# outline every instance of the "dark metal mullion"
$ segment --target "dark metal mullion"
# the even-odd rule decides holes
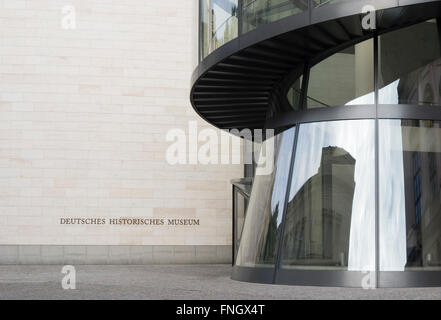
[[[242,23],[243,21],[243,0],[238,0],[238,19],[238,36],[240,37],[242,35],[243,29]]]
[[[302,110],[306,110],[307,108],[307,104],[308,94],[307,96],[308,91],[310,72],[310,65],[309,61],[305,61],[304,66],[303,78],[301,90],[300,100],[300,104],[299,109]]]
[[[309,18],[309,24],[313,23],[312,22],[312,14],[313,4],[313,0],[308,0],[308,4]]]
[[[277,251],[274,271],[273,282],[275,285],[277,277],[277,274],[281,266],[282,254],[283,243],[285,231],[286,222],[288,211],[289,196],[291,189],[291,183],[293,174],[296,155],[297,145],[299,133],[300,124],[296,124],[294,141],[292,146],[291,155],[291,160],[287,183],[286,193],[284,201],[284,208],[282,214],[282,220],[280,228],[280,234],[279,238]]]
[[[379,202],[380,198],[379,187],[379,124],[378,114],[379,102],[379,48],[378,35],[374,35],[374,79],[375,101],[376,114],[375,125],[375,282],[376,280],[375,287],[378,288],[380,284],[380,251],[380,232],[379,215],[380,217],[379,208]]]
[[[244,201],[244,219],[246,219],[246,214],[249,198],[250,197],[240,189],[233,184],[232,187],[232,266],[235,266],[238,250],[239,249],[238,242],[238,215],[237,208],[238,196],[239,194],[243,197]]]
[[[236,187],[233,183],[232,194],[232,243],[232,266],[236,265],[235,264],[237,249],[236,247],[237,227],[237,223],[236,218],[237,220],[236,203]]]
[[[438,35],[440,48],[441,51],[441,18],[437,18],[436,20],[438,32]]]
[[[236,265],[235,264],[235,250],[236,252],[235,243],[235,218],[236,214],[235,209],[235,187],[233,183],[232,188],[232,266]]]
[[[203,48],[202,41],[202,24],[201,18],[202,10],[201,5],[202,7],[202,0],[198,0],[198,14],[197,18],[198,24],[198,47],[199,45],[198,52],[198,65],[202,60],[202,52]]]

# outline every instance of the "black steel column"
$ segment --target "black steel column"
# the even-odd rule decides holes
[[[235,186],[233,183],[232,190],[232,266],[236,265],[235,264],[236,250],[236,218],[237,214],[236,213],[236,197]]]
[[[379,99],[379,50],[378,35],[374,35],[374,79],[375,101],[376,112],[375,135],[375,201],[375,265],[375,272],[376,280],[375,287],[378,288],[379,286],[380,257],[380,246],[379,244],[380,238],[379,227],[380,229],[379,218],[379,196],[380,198],[379,189],[379,121],[378,117]]]

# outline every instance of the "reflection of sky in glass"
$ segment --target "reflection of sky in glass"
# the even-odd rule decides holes
[[[356,121],[343,121],[306,124],[300,127],[293,177],[289,199],[291,201],[304,184],[313,176],[318,173],[320,167],[322,148],[332,146],[341,148],[348,152],[356,160],[355,173],[355,190],[352,211],[348,270],[375,270],[375,140],[375,120],[358,120]]]
[[[221,29],[225,29],[225,25],[224,24],[226,20],[228,20],[231,15],[231,14],[225,11],[215,3],[213,4],[213,8],[215,19],[215,29],[218,33],[223,34],[223,30],[218,29],[221,27],[223,28]]]
[[[398,86],[400,82],[400,78],[385,87],[379,90],[379,104],[399,104],[398,97]],[[357,98],[345,104],[347,105],[358,105],[375,104],[375,93],[373,92]]]
[[[407,259],[406,254],[406,235],[405,202],[404,177],[403,140],[402,135],[401,120],[380,120],[380,143],[379,147],[380,165],[380,200],[379,204],[380,212],[380,270],[385,271],[404,271]]]
[[[397,104],[399,103],[398,94],[398,86],[400,82],[400,79],[397,80],[384,87],[379,90],[379,103],[382,104]]]
[[[375,93],[373,92],[357,98],[345,104],[348,105],[361,105],[374,104],[375,102]]]
[[[227,24],[227,21],[231,18],[232,14],[232,8],[237,6],[237,0],[231,0],[233,1],[225,0],[213,0],[213,8],[215,19],[215,27],[216,37],[221,40],[224,36],[225,29]],[[229,11],[225,11],[228,6]]]

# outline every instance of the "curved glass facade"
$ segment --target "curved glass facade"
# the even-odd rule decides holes
[[[378,36],[378,39],[370,39],[346,48],[315,64],[308,71],[308,80],[307,88],[301,88],[301,78],[295,81],[288,92],[287,100],[294,110],[323,108],[341,106],[366,105],[375,105],[375,99],[374,76],[375,72],[374,61],[374,40],[378,41],[377,57],[378,61],[378,104],[383,105],[418,105],[441,106],[441,51],[439,25],[436,20],[431,20],[422,23]],[[300,100],[302,89],[306,91],[306,102]]]
[[[314,0],[312,1],[315,8],[321,7],[325,5],[332,4],[340,2],[349,1],[347,0]]]
[[[273,170],[266,170],[260,174],[258,169],[253,185],[253,189],[249,204],[250,212],[255,212],[254,216],[247,218],[243,229],[241,243],[237,257],[236,264],[249,267],[270,267],[274,268],[281,229],[282,216],[284,211],[285,201],[295,133],[295,128],[292,128],[277,136],[269,139],[262,145],[259,163],[273,168]]]
[[[292,15],[294,15],[308,10],[308,0],[243,0],[243,20],[242,27],[243,32],[251,31],[261,25],[270,23]]]
[[[215,50],[226,43],[236,38],[242,33],[246,33],[255,29],[262,25],[268,24],[282,19],[291,16],[307,12],[328,5],[343,2],[349,0],[244,0],[199,0],[199,41],[200,59],[203,59]]]
[[[375,120],[353,120],[302,124],[299,129],[297,147],[294,147],[295,126],[275,138],[265,142],[264,146],[275,145],[274,159],[275,169],[271,174],[263,175],[256,174],[248,214],[243,233],[236,265],[248,267],[274,267],[281,230],[283,212],[286,205],[286,215],[282,247],[281,263],[283,268],[324,269],[338,269],[354,271],[375,270]],[[288,175],[295,149],[295,158],[292,175]],[[261,158],[260,163],[268,161],[268,154],[263,154]]]
[[[313,123],[301,125],[299,132],[293,172],[290,182],[290,190],[287,207],[285,228],[282,249],[282,268],[323,268],[353,270],[375,270],[375,120],[357,120]]]
[[[440,37],[438,25],[436,20],[432,20],[414,26],[402,29],[379,36],[380,51],[379,52],[379,104],[441,105],[440,95],[441,77],[441,58]]]
[[[441,271],[441,121],[367,119],[305,123],[292,128],[265,142],[263,154],[259,162],[264,162],[274,158],[274,169],[270,174],[256,175],[235,266],[260,269],[303,271],[323,271],[366,272]]]
[[[366,105],[375,103],[374,88],[374,41],[371,39],[352,46],[332,55],[311,68],[310,72],[307,97],[307,109],[330,107],[348,105]]]
[[[439,269],[441,265],[441,121],[389,120],[379,121],[380,144],[379,170],[380,188],[379,206],[380,210],[380,271],[422,270]]]
[[[355,1],[339,0],[200,0],[200,55],[202,59],[219,47],[243,35],[202,64],[198,91],[193,94],[204,118],[224,129],[239,125],[275,129],[279,134],[264,142],[260,162],[272,162],[273,170],[256,173],[239,246],[233,278],[258,282],[360,286],[366,271],[381,275],[375,281],[377,286],[427,286],[433,279],[441,285],[441,21],[438,6],[424,1],[382,3],[376,13],[377,26],[371,29],[364,26]],[[265,24],[273,24],[267,28],[258,29]]]
[[[275,138],[275,168],[272,174],[262,176],[256,175],[246,221],[237,264],[239,268],[271,269],[273,273],[268,277],[278,283],[284,283],[290,278],[295,283],[303,283],[301,277],[324,282],[324,274],[340,279],[357,272],[362,275],[367,271],[380,272],[380,279],[384,275],[411,272],[414,278],[416,273],[441,280],[441,260],[441,115],[438,111],[441,106],[441,72],[440,23],[434,19],[402,29],[383,34],[353,45],[311,65],[288,89],[286,99],[291,106],[292,127]],[[362,111],[359,116],[350,116],[355,107]],[[337,111],[337,116],[327,111],[328,106]],[[415,120],[420,116],[434,120]],[[393,280],[386,285],[396,285],[397,281]],[[413,39],[410,45],[403,45],[409,39]],[[411,283],[408,277],[403,283]],[[303,272],[316,272],[311,275]]]

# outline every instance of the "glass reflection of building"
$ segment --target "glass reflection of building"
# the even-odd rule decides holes
[[[418,130],[406,130],[410,127],[417,128],[421,128],[419,121],[403,120],[401,124],[402,128],[403,142],[403,158],[406,218],[406,225],[407,259],[406,268],[441,266],[441,193],[440,195],[441,181],[439,175],[441,168],[441,156],[439,148],[436,150],[430,147],[441,146],[441,136],[435,134],[431,135],[430,133],[435,133],[434,129],[439,132],[439,125],[429,121],[422,126],[428,129],[426,132]],[[423,149],[421,147],[429,140],[433,139],[432,144]],[[409,147],[409,141],[412,141],[421,148]]]
[[[393,120],[380,120],[380,132],[385,139],[380,142],[380,154],[383,153],[380,159],[380,192],[384,192],[384,196],[380,202],[382,214],[380,219],[381,268],[385,271],[402,271],[406,269],[414,270],[437,267],[441,267],[441,182],[439,174],[441,167],[441,130],[439,121]],[[388,230],[381,225],[389,226]]]
[[[200,51],[201,57],[205,57],[210,53],[224,44],[237,36],[237,28],[238,20],[237,22],[238,0],[200,0],[200,33],[201,31],[200,40]]]
[[[379,97],[380,103],[389,104],[437,105],[441,105],[441,86],[441,56],[440,37],[437,20],[430,20],[425,22],[389,33],[379,36],[379,42],[380,52],[379,56],[380,70],[379,84],[381,89]]]
[[[286,266],[305,265],[314,266],[318,265],[329,266],[348,266],[349,246],[349,235],[346,231],[350,229],[351,215],[355,185],[354,179],[355,159],[343,149],[329,146],[322,149],[321,165],[317,173],[313,176],[303,185],[294,198],[288,205],[288,211],[300,213],[288,216],[285,227],[289,231],[284,238],[285,245],[283,249],[287,257],[284,261]]]

